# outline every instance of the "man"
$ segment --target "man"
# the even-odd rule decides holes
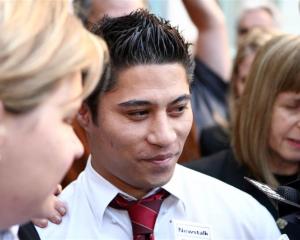
[[[128,14],[132,11],[136,9],[142,8],[146,8],[147,5],[146,0],[121,0],[123,1],[115,0],[91,0],[91,4],[90,11],[87,18],[87,22],[92,25],[96,23],[104,17],[104,15],[108,15],[112,17],[116,17]]]
[[[200,146],[200,151],[202,155],[202,131],[208,128],[226,124],[228,116],[227,97],[228,83],[230,79],[231,69],[231,60],[227,29],[224,15],[221,9],[218,5],[217,1],[197,0],[182,0],[193,22],[197,28],[199,33],[194,47],[195,59],[194,81],[191,86],[192,100],[192,106],[196,128],[196,135]]]
[[[188,46],[176,29],[170,26],[168,22],[158,18],[143,9],[126,16],[115,18],[105,18],[95,33],[105,38],[110,50],[111,64],[100,84],[80,111],[79,120],[86,132],[91,151],[91,156],[86,168],[79,178],[64,190],[61,197],[68,204],[69,210],[60,225],[51,225],[44,229],[38,229],[41,239],[155,239],[194,239],[198,238],[215,239],[278,239],[279,232],[269,213],[250,196],[216,180],[176,164],[192,124],[192,116],[189,87],[193,70],[193,65],[188,50]],[[200,187],[193,190],[194,184]]]
[[[251,29],[255,27],[259,27],[269,29],[278,29],[280,26],[280,16],[279,9],[274,5],[272,1],[266,0],[260,1],[256,1],[250,0],[252,1],[247,1],[243,2],[238,19],[237,26],[237,38],[239,43],[241,38]]]

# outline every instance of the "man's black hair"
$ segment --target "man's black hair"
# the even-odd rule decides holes
[[[123,70],[133,66],[148,64],[160,64],[179,63],[185,68],[189,82],[191,81],[193,70],[193,61],[188,49],[190,44],[186,42],[176,28],[171,26],[169,22],[150,13],[146,10],[140,9],[125,16],[113,18],[106,16],[91,30],[93,33],[104,38],[108,46],[110,54],[110,63],[107,67],[97,87],[86,102],[91,111],[94,123],[96,123],[97,115],[97,109],[101,94],[112,90],[116,84],[118,78],[118,74]]]

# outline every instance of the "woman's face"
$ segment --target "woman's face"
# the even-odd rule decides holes
[[[293,174],[298,172],[298,166],[300,162],[300,93],[288,92],[283,92],[278,95],[273,106],[273,110],[271,126],[269,142],[270,147],[273,153],[274,153],[273,166],[276,173],[289,174]]]
[[[83,147],[73,131],[71,124],[72,120],[81,104],[81,100],[77,97],[82,93],[81,73],[77,72],[67,79],[63,79],[59,86],[54,90],[48,98],[35,109],[27,113],[19,115],[14,115],[7,113],[4,109],[0,110],[0,126],[3,130],[0,134],[0,179],[1,199],[0,210],[1,214],[0,219],[0,229],[7,227],[13,224],[24,222],[34,217],[42,217],[47,207],[47,197],[55,191],[56,185],[60,182],[74,160],[82,155],[83,151]]]

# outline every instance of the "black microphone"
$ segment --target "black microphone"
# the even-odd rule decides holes
[[[287,204],[291,205],[300,209],[300,192],[293,186],[298,186],[300,183],[300,179],[284,186],[279,186],[278,188],[274,188],[262,183],[244,176],[244,179],[250,183],[270,198],[275,200],[279,202],[283,202]]]
[[[246,177],[243,178],[253,185],[262,192],[277,203],[278,215],[282,218],[291,223],[299,225],[300,223],[300,192],[298,191],[300,184],[300,179],[290,183],[285,186],[280,186],[277,188],[273,188],[267,185]]]
[[[294,188],[293,188],[289,186],[279,186],[276,190],[276,192],[282,196],[284,198],[290,201],[295,203],[300,204],[300,192]]]

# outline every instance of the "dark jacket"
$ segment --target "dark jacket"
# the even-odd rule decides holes
[[[20,226],[18,233],[18,236],[20,240],[40,240],[40,238],[37,231],[36,230],[33,224],[31,222]]]
[[[253,197],[259,202],[267,208],[274,218],[275,221],[277,221],[279,217],[276,207],[276,204],[270,200],[267,196],[245,180],[244,175],[250,178],[254,178],[248,169],[237,161],[236,160],[232,150],[229,149],[199,160],[185,163],[185,166],[216,178],[241,190],[248,193]],[[300,239],[300,223],[298,225],[290,223],[282,229],[280,229],[282,233],[286,233],[289,237],[292,240]],[[277,178],[281,184],[285,184],[291,181],[295,177],[287,178],[277,176]]]
[[[217,74],[213,71],[205,64],[201,60],[196,58],[195,63],[194,77],[191,86],[191,94],[192,92],[191,100],[194,117],[197,129],[197,135],[200,136],[200,132],[204,129],[208,127],[218,125],[214,118],[214,114],[217,113],[226,120],[228,117],[227,94],[228,88],[228,84]]]

